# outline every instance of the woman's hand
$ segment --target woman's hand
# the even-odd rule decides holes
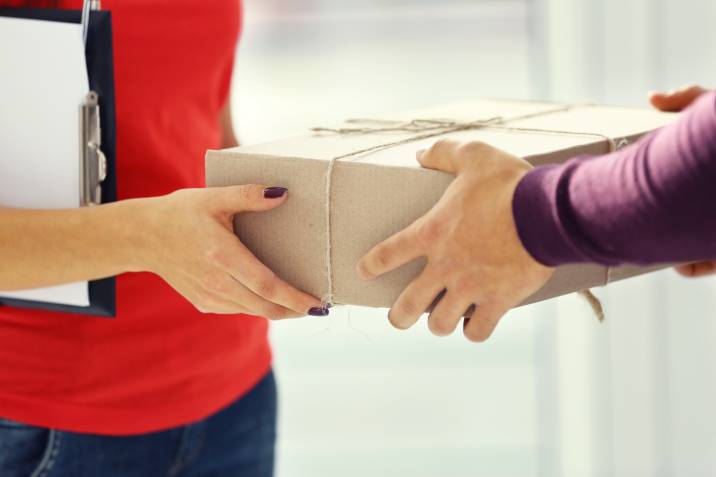
[[[232,218],[236,213],[266,211],[279,206],[287,200],[288,192],[285,188],[254,185],[243,185],[230,187],[201,189],[184,189],[162,197],[136,201],[143,203],[136,210],[142,222],[141,227],[149,232],[140,247],[140,268],[156,273],[192,303],[198,310],[208,313],[230,314],[245,313],[275,319],[313,315],[326,315],[329,311],[321,306],[320,300],[296,289],[278,277],[255,257],[233,233]]]
[[[542,287],[554,271],[535,261],[523,247],[517,234],[512,211],[512,198],[517,184],[531,167],[527,162],[483,143],[458,143],[451,141],[439,141],[427,152],[417,155],[422,166],[448,172],[457,176],[439,201],[430,211],[407,228],[374,247],[358,264],[358,272],[364,279],[371,279],[390,271],[420,256],[427,257],[427,263],[421,274],[402,293],[390,311],[389,319],[395,327],[402,329],[412,326],[438,296],[442,295],[430,314],[428,322],[431,332],[440,336],[451,334],[463,316],[471,316],[464,323],[464,334],[472,341],[483,341],[490,336],[499,320],[506,312]]]
[[[650,104],[657,109],[663,111],[678,112],[686,108],[703,94],[707,92],[705,88],[695,85],[686,85],[679,89],[665,93],[661,92],[651,92],[649,95]],[[705,261],[691,264],[681,265],[674,268],[681,275],[692,278],[715,274],[716,272],[716,261]]]

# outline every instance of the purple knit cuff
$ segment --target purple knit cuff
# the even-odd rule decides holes
[[[533,258],[544,265],[552,267],[563,264],[588,262],[587,257],[583,256],[569,241],[559,218],[558,201],[565,199],[559,196],[566,193],[561,182],[569,163],[565,165],[551,165],[538,167],[527,173],[518,184],[513,197],[512,209],[518,235],[523,245]]]

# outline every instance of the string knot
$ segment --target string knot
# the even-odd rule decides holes
[[[597,137],[607,142],[610,153],[628,144],[625,138],[617,141],[610,137],[599,133],[509,126],[509,122],[543,116],[554,113],[568,111],[580,105],[571,104],[507,119],[501,116],[496,116],[480,120],[464,121],[436,118],[401,121],[367,118],[355,118],[346,120],[346,124],[356,124],[361,126],[336,128],[318,127],[310,128],[313,133],[330,133],[340,135],[356,135],[390,133],[409,133],[414,135],[409,137],[376,145],[337,156],[331,159],[327,168],[325,180],[326,271],[328,285],[326,294],[321,298],[324,306],[332,305],[334,297],[331,220],[332,186],[335,167],[338,161],[359,156],[380,150],[460,131],[475,130],[484,128],[499,129],[511,132]],[[578,293],[586,299],[599,321],[603,321],[604,313],[601,301],[587,288]],[[606,267],[605,286],[610,280],[611,268]]]

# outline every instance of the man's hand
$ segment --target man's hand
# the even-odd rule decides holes
[[[427,152],[417,155],[422,167],[445,171],[457,176],[438,203],[424,216],[405,229],[376,246],[359,261],[358,272],[362,278],[372,279],[423,255],[428,260],[423,271],[402,293],[390,311],[389,319],[396,328],[405,329],[413,325],[439,296],[428,320],[430,330],[439,337],[451,334],[463,316],[470,316],[465,320],[464,333],[470,341],[484,341],[490,336],[501,317],[508,311],[543,286],[554,271],[535,261],[523,247],[517,234],[512,211],[512,197],[517,184],[531,167],[527,162],[488,145],[475,142],[462,144],[450,141],[439,141]]]
[[[649,92],[649,100],[653,107],[661,111],[670,112],[678,112],[683,110],[696,100],[699,96],[708,91],[702,87],[695,85],[687,85],[678,89],[667,92]]]
[[[652,106],[661,111],[677,112],[683,110],[696,100],[700,96],[708,91],[702,87],[695,85],[686,85],[679,89],[667,93],[659,92],[653,92],[649,94],[649,99]],[[709,275],[716,274],[716,261],[706,261],[691,264],[676,266],[675,270],[683,276],[694,278]]]

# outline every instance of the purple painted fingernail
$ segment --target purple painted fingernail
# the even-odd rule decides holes
[[[268,187],[264,189],[263,194],[265,198],[273,199],[283,197],[287,191],[287,188],[281,187]]]
[[[313,307],[309,309],[308,314],[308,315],[313,316],[327,316],[329,315],[329,311],[330,305],[323,307]]]

